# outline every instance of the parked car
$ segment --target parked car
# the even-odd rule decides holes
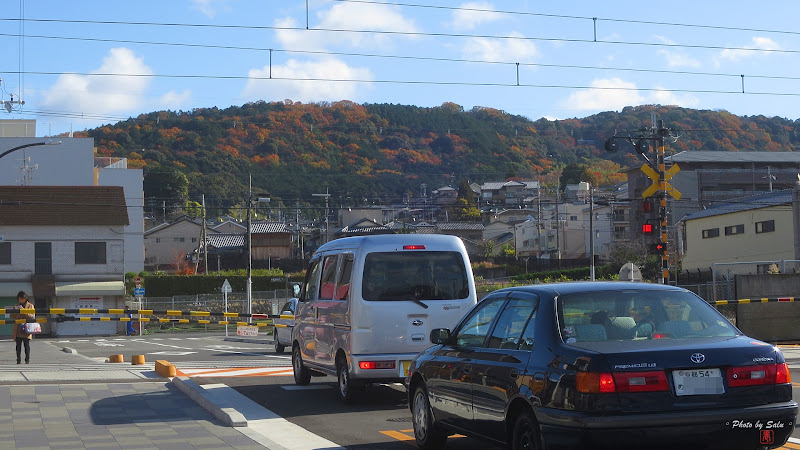
[[[291,335],[295,322],[294,318],[290,319],[287,318],[273,319],[275,336],[275,349],[276,353],[283,353],[286,347],[291,347],[292,341]],[[298,299],[296,298],[291,298],[288,302],[283,305],[281,309],[280,315],[289,315],[294,316]]]
[[[431,340],[434,344],[413,360],[405,381],[417,444],[424,449],[441,448],[449,434],[459,433],[489,440],[515,449],[590,448],[693,448],[757,449],[781,447],[793,432],[799,405],[792,400],[791,375],[782,353],[776,347],[744,335],[705,300],[682,288],[655,284],[620,282],[580,282],[547,284],[501,289],[488,295],[452,329],[432,329]]]
[[[295,383],[299,385],[309,384],[312,375],[327,374],[338,378],[338,394],[344,402],[352,401],[357,390],[370,383],[402,382],[412,359],[429,345],[428,338],[431,329],[454,325],[478,302],[469,259],[464,244],[458,237],[446,235],[413,235],[401,234],[341,238],[322,245],[311,259],[299,298],[292,338],[292,356]]]

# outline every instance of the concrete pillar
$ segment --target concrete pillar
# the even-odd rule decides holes
[[[794,246],[794,256],[796,260],[800,260],[800,173],[798,173],[794,188],[792,205],[793,211],[793,224]]]

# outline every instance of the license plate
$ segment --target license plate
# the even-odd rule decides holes
[[[720,369],[716,368],[709,368],[705,369],[694,369],[676,370],[672,372],[676,396],[697,395],[707,395],[720,394],[724,393],[724,388],[723,381]]]
[[[401,361],[401,366],[400,364],[401,370],[401,376],[405,377],[406,376],[408,375],[408,370],[411,363],[411,361]]]

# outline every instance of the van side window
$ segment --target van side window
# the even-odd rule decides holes
[[[332,255],[324,258],[322,265],[322,274],[320,282],[319,299],[322,300],[329,300],[333,299],[334,292],[337,261],[337,255]]]
[[[311,260],[306,277],[306,281],[300,294],[299,301],[303,302],[312,300],[317,291],[319,271],[319,260]]]
[[[348,299],[350,288],[351,278],[353,263],[353,254],[346,254],[342,256],[341,265],[340,276],[334,300],[344,300]]]

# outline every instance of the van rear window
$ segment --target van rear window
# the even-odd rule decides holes
[[[457,252],[421,251],[419,252],[376,252],[368,254],[365,259],[364,273],[362,289],[362,297],[369,301],[385,301],[414,299],[421,300],[442,300],[467,298],[469,294],[468,278],[462,255]]]

